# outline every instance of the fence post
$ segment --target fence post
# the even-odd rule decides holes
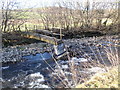
[[[62,29],[60,27],[60,38],[62,41]]]
[[[21,31],[20,26],[18,26],[19,31]]]
[[[35,26],[35,24],[33,28],[35,30],[36,29]]]
[[[27,27],[25,23],[25,31],[27,31]]]

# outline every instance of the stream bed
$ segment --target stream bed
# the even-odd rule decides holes
[[[36,80],[28,81],[28,80],[30,80],[30,78],[32,79],[34,78],[38,78],[38,82],[40,83],[41,81],[42,83],[43,84],[44,80],[45,82],[44,77],[47,77],[48,72],[45,69],[47,68],[48,70],[48,65],[45,63],[47,62],[52,66],[54,63],[52,59],[51,60],[51,56],[50,53],[46,52],[44,53],[42,53],[34,55],[25,56],[22,58],[26,59],[25,61],[14,64],[11,64],[7,66],[2,67],[2,73],[3,83],[3,87],[16,87],[20,86],[21,87],[22,85],[19,83],[24,81],[24,85],[23,85],[24,87],[28,87],[32,86],[31,84],[33,83],[31,82]],[[48,86],[44,85],[43,86],[43,88]],[[41,86],[39,87],[42,87],[42,84]],[[5,83],[4,81],[5,79]],[[29,79],[28,78],[29,76]],[[30,83],[27,83],[28,82]]]
[[[39,53],[32,55],[23,56],[22,58],[26,60],[24,61],[12,64],[8,64],[1,67],[0,69],[2,69],[2,79],[1,77],[0,81],[2,81],[3,86],[1,87],[8,88],[6,87],[17,88],[51,88],[52,86],[54,84],[59,87],[59,81],[55,80],[53,80],[53,76],[57,74],[60,70],[58,66],[56,64],[52,58],[51,54],[49,52],[45,52],[43,53]],[[68,45],[67,43],[72,44],[68,46],[70,47],[72,51],[76,50],[78,52],[73,54],[76,54],[72,56],[71,60],[74,60],[76,65],[82,66],[82,63],[90,61],[92,59],[96,60],[93,58],[95,57],[94,54],[95,53],[97,56],[97,52],[96,47],[98,44],[104,46],[106,46],[108,44],[113,44],[115,43],[104,42],[104,44],[101,40],[102,44],[98,43],[95,47],[95,45],[92,45],[96,42],[90,42],[92,43],[90,47],[85,44],[86,42],[84,43],[80,41],[76,40],[76,41],[69,40],[72,42],[65,42],[66,45]],[[64,70],[64,73],[68,75],[69,76],[71,74],[68,69],[69,69],[69,64],[68,66],[69,61],[67,60],[60,60],[56,62],[58,62],[62,70]],[[79,72],[87,73],[91,75],[91,74],[96,72],[99,71],[106,71],[102,68],[98,67],[93,67],[93,69],[91,68],[85,71],[86,70],[82,70]],[[103,48],[98,46],[98,48],[101,53],[101,55],[105,56],[104,52],[103,54],[102,52]],[[87,58],[85,55],[87,54],[92,57],[90,58],[91,57]],[[94,53],[91,51],[91,47],[94,51]],[[53,71],[54,69],[54,73]],[[52,85],[51,84],[52,82]]]

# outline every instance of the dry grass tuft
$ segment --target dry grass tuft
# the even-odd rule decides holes
[[[87,44],[84,48],[89,47],[89,48],[92,52],[93,56],[92,57],[80,47],[79,48],[75,48],[77,52],[74,53],[74,56],[71,57],[68,52],[68,55],[67,53],[68,60],[66,64],[67,66],[68,64],[68,69],[66,70],[62,68],[60,63],[54,58],[53,58],[55,62],[57,67],[58,67],[58,71],[54,70],[55,69],[51,67],[53,71],[53,72],[58,73],[52,77],[56,79],[54,80],[58,80],[60,81],[60,85],[53,85],[55,88],[59,86],[61,88],[75,88],[73,87],[80,88],[118,88],[118,66],[119,62],[118,49],[117,44],[118,46],[118,42],[117,40],[113,41],[110,37],[108,39],[107,37],[107,42],[111,42],[110,43],[104,46],[104,44],[102,47],[96,46],[94,44],[95,48],[94,50],[90,45],[86,43]],[[81,56],[83,55],[83,58],[89,60],[86,62],[82,62],[78,63],[78,61],[76,64],[76,60],[72,60],[72,57]],[[96,69],[91,72],[90,73],[90,69],[95,68],[97,67],[97,69]],[[111,44],[112,41],[115,44]],[[69,74],[66,74],[66,72],[69,72]],[[103,70],[102,72],[98,70]],[[102,52],[101,50],[100,48],[102,48]],[[94,39],[96,39],[95,37]],[[79,43],[78,41],[77,43]]]
[[[76,86],[76,88],[118,88],[118,67],[113,67],[113,68],[108,70],[108,72],[101,73],[97,73],[88,81],[82,84]]]

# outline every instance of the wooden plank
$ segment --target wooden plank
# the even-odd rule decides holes
[[[58,42],[61,40],[54,38],[56,37],[52,37],[40,34],[31,32],[25,32],[24,35],[24,37],[31,38],[39,40],[44,41],[48,43],[55,44],[53,45],[58,45]]]

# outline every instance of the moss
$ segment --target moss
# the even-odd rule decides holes
[[[82,84],[76,86],[76,88],[118,88],[118,68],[116,67],[113,68],[108,70],[108,72],[100,73],[96,73],[93,77],[92,76],[90,80]]]

